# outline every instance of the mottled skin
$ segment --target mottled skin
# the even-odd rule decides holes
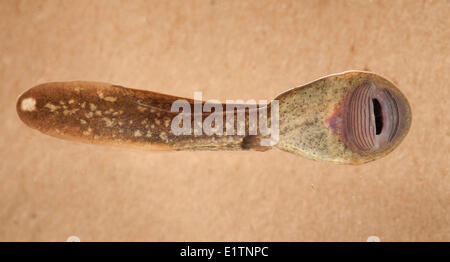
[[[377,75],[366,72],[352,71],[325,77],[298,88],[292,89],[278,96],[280,107],[280,140],[276,147],[302,156],[309,159],[348,164],[360,164],[375,160],[384,156],[396,148],[406,135],[409,129],[411,121],[410,107],[406,99],[392,83]],[[348,110],[348,100],[355,90],[369,85],[381,89],[389,90],[397,99],[401,117],[398,132],[393,140],[373,150],[361,150],[352,145],[347,133],[345,116]]]
[[[120,146],[130,146],[154,150],[265,150],[265,148],[259,146],[259,136],[233,135],[213,135],[209,136],[205,134],[197,135],[174,135],[171,130],[171,121],[180,112],[171,112],[171,104],[178,99],[188,100],[194,116],[194,100],[146,91],[127,88],[110,84],[91,82],[54,82],[35,86],[20,96],[17,105],[17,111],[21,119],[29,126],[49,135],[61,138],[99,144],[110,144]],[[22,101],[30,98],[36,100],[34,110],[22,110]],[[235,131],[237,112],[224,112],[223,117],[224,127],[227,114],[233,114]],[[246,125],[245,130],[248,135],[248,108],[245,112]],[[211,113],[202,113],[202,122],[207,116]],[[191,130],[194,128],[194,120],[192,116]]]
[[[245,135],[219,135],[174,135],[171,130],[171,121],[180,112],[170,112],[172,103],[178,99],[187,100],[191,106],[193,115],[194,104],[193,100],[146,91],[127,88],[108,84],[91,82],[64,82],[62,83],[47,83],[32,88],[20,96],[17,103],[17,111],[20,118],[29,126],[49,135],[61,138],[91,143],[143,148],[154,150],[252,150],[265,151],[272,147],[260,145],[261,134],[249,135],[248,109],[245,110]],[[275,147],[311,159],[347,164],[360,164],[380,158],[396,148],[408,131],[411,120],[410,108],[406,99],[393,84],[381,77],[371,73],[354,71],[333,75],[315,81],[301,87],[292,89],[278,96],[280,137]],[[370,130],[371,138],[376,145],[366,149],[354,142],[361,134],[351,128],[356,122],[349,121],[350,103],[357,92],[364,86],[376,91],[386,90],[395,97],[395,104],[398,108],[398,125],[387,141],[387,135],[374,136],[373,125]],[[236,130],[237,111],[225,111],[223,115],[224,129],[227,115],[233,115]],[[202,122],[207,116],[212,113],[202,113]],[[373,123],[374,115],[364,123]],[[374,108],[366,108],[366,102],[364,106],[368,112]],[[191,127],[195,124],[192,118]],[[268,114],[270,118],[270,104]]]

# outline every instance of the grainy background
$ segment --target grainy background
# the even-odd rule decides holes
[[[64,241],[72,234],[85,241],[365,241],[370,236],[377,236],[383,241],[450,241],[449,115],[448,106],[450,74],[450,1],[192,1],[24,1],[0,0],[0,241]],[[49,81],[94,80],[192,98],[193,91],[202,91],[205,99],[269,99],[286,90],[325,75],[350,69],[362,69],[374,71],[394,81],[410,101],[413,113],[413,123],[409,134],[399,148],[383,159],[361,166],[346,166],[310,161],[275,149],[267,152],[147,152],[69,142],[46,136],[26,127],[17,117],[15,106],[18,95],[34,85]]]

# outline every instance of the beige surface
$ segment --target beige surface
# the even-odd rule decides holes
[[[364,241],[373,234],[384,241],[450,241],[449,115],[448,108],[450,73],[450,1],[440,1],[130,1],[129,5],[122,1],[2,1],[0,5],[0,212],[0,240],[64,241],[73,234],[83,241],[113,240],[134,241],[222,241]],[[158,153],[90,145],[60,140],[40,134],[22,124],[15,113],[15,102],[20,93],[37,84],[50,81],[87,80],[101,81],[192,98],[193,91],[202,91],[205,99],[266,99],[327,74],[350,69],[368,69],[393,80],[409,99],[414,114],[410,133],[400,147],[383,159],[361,166],[342,166],[311,161],[277,150],[265,152],[172,152]]]

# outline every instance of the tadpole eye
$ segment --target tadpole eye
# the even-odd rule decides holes
[[[375,151],[391,143],[395,142],[396,138],[402,137],[403,129],[409,129],[409,119],[405,119],[409,113],[409,106],[402,94],[386,86],[379,86],[373,82],[367,82],[352,91],[346,103],[345,124],[346,143],[351,147],[361,152],[370,152]]]

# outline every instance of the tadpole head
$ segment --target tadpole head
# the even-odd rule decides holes
[[[374,160],[384,156],[397,147],[406,135],[411,125],[411,110],[407,99],[393,83],[378,75],[367,72],[352,71],[326,77],[313,82],[302,87],[296,88],[284,93],[277,98],[280,102],[280,141],[276,147],[304,156],[311,159],[350,164],[360,164]]]

